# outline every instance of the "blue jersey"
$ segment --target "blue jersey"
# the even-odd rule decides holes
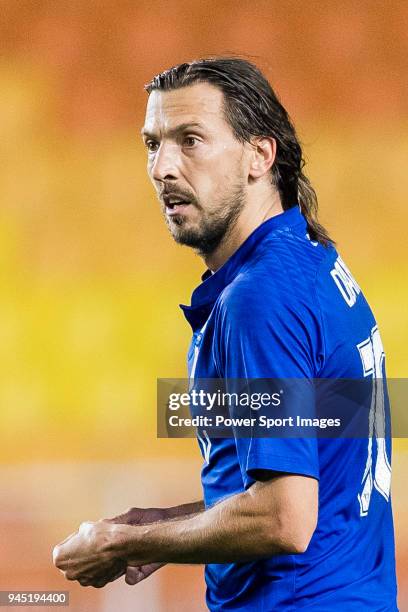
[[[199,443],[203,457],[202,482],[206,508],[229,496],[245,491],[253,484],[258,470],[305,475],[319,480],[319,510],[317,527],[306,552],[298,555],[279,555],[249,563],[210,564],[206,565],[207,605],[211,611],[277,611],[310,610],[316,612],[395,612],[397,608],[393,526],[390,496],[391,458],[390,440],[370,435],[367,422],[367,439],[211,438],[201,433]],[[325,247],[309,239],[305,218],[296,206],[260,225],[223,266],[215,274],[205,273],[202,283],[193,293],[191,306],[181,306],[193,329],[193,338],[189,353],[189,373],[191,378],[351,378],[384,376],[384,356],[378,327],[360,288],[333,246]]]

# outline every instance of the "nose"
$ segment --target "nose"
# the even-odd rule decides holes
[[[162,142],[154,157],[151,169],[151,176],[156,181],[161,181],[174,180],[179,178],[179,162],[177,149],[177,145],[173,145],[170,143],[166,143]]]

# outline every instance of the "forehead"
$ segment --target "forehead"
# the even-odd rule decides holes
[[[148,100],[146,111],[144,130],[149,132],[166,131],[174,127],[178,124],[197,123],[209,128],[216,129],[227,125],[223,113],[223,94],[221,90],[208,83],[196,83],[196,84],[169,91],[160,91],[156,90],[151,93]]]

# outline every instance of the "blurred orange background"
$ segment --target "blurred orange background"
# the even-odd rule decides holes
[[[318,193],[322,218],[370,301],[380,325],[387,355],[389,376],[404,377],[408,371],[406,195],[407,125],[408,3],[396,0],[322,2],[273,1],[215,1],[37,0],[2,0],[0,10],[0,128],[0,196],[0,408],[0,534],[1,538],[0,589],[70,589],[73,612],[204,611],[202,567],[167,567],[136,588],[118,581],[99,592],[65,582],[51,564],[51,548],[84,521],[118,513],[130,506],[171,505],[200,498],[200,459],[194,440],[156,440],[155,398],[157,377],[184,377],[189,331],[177,303],[187,303],[204,267],[188,249],[176,246],[169,237],[145,173],[145,154],[139,137],[146,99],[143,85],[157,72],[178,62],[212,54],[243,54],[263,68],[293,118],[304,145],[308,173]],[[404,481],[408,465],[407,444],[395,440],[393,484],[401,610],[408,609],[408,493]]]

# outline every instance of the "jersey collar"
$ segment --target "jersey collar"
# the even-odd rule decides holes
[[[278,231],[292,231],[296,229],[296,233],[306,233],[306,221],[300,210],[300,206],[296,205],[282,213],[269,219],[256,228],[252,233],[224,264],[214,274],[208,269],[202,276],[202,283],[194,290],[191,300],[191,306],[180,304],[186,318],[194,330],[203,325],[208,317],[216,300],[225,287],[230,284],[237,275],[242,267],[251,257],[263,242],[272,234]]]

